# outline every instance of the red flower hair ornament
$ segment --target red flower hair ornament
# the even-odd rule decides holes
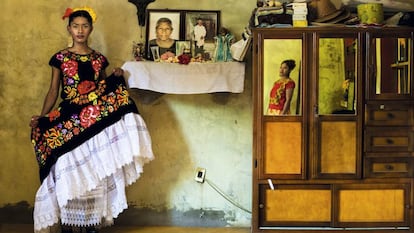
[[[81,10],[84,10],[88,12],[92,18],[92,20],[93,24],[96,20],[97,16],[95,12],[92,8],[88,7],[84,6],[86,7],[80,7],[72,9],[73,8],[67,8],[65,11],[64,15],[62,16],[62,20],[63,20],[69,17],[73,12]]]

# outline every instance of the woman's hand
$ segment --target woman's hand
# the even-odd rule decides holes
[[[124,70],[118,67],[116,67],[115,69],[114,67],[113,74],[118,77],[122,76],[124,71],[122,71]]]
[[[31,120],[29,124],[30,127],[33,128],[37,127],[38,123],[38,119],[41,117],[37,115],[33,115],[31,118]]]

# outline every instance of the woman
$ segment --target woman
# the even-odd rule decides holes
[[[270,92],[270,96],[268,108],[267,115],[285,115],[290,114],[290,106],[295,86],[295,82],[290,78],[291,71],[295,68],[296,64],[294,60],[284,60],[281,64],[279,71],[279,79],[274,83],[273,87]]]
[[[88,38],[93,29],[91,14],[84,10],[77,10],[70,14],[67,29],[72,36],[73,46],[64,49],[53,55],[49,62],[52,69],[51,83],[40,115],[34,115],[29,123],[32,128],[32,141],[40,170],[41,185],[36,194],[34,213],[34,232],[50,232],[60,224],[63,232],[80,232],[84,228],[88,233],[97,232],[99,227],[113,224],[113,220],[127,207],[125,187],[138,179],[145,163],[153,159],[150,136],[144,122],[126,89],[122,69],[116,68],[111,76],[107,77],[105,69],[109,64],[105,56],[88,46]],[[58,96],[59,86],[62,90],[60,94],[62,100],[57,108],[52,110]]]
[[[164,54],[168,52],[174,54],[175,54],[176,50],[176,41],[170,37],[173,31],[172,22],[169,18],[161,18],[157,20],[155,29],[156,35],[156,39],[153,39],[149,41],[149,48],[153,47],[154,46],[158,46],[159,51],[158,49],[159,55],[160,57]],[[151,60],[154,60],[153,56],[150,51],[149,56]]]

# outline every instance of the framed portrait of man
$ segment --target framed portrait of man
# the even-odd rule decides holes
[[[215,37],[217,36],[220,25],[220,11],[198,11],[185,11],[185,23],[184,30],[185,40],[192,41],[192,51],[195,56],[199,55],[212,54],[214,50],[214,45]]]

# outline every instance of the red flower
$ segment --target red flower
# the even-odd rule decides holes
[[[100,110],[99,106],[95,105],[90,105],[84,108],[83,108],[80,114],[80,123],[82,127],[87,128],[91,126],[92,124],[96,123],[97,119],[100,115]]]
[[[91,92],[89,91],[93,91],[96,88],[95,83],[91,81],[86,80],[84,81],[83,81],[79,84],[77,88],[80,95],[81,93],[81,95]]]
[[[191,59],[191,56],[187,54],[180,54],[182,55],[178,56],[179,64],[186,64],[190,63]]]
[[[64,73],[71,77],[77,74],[78,68],[78,63],[76,61],[70,60],[69,61],[62,63],[62,69]]]
[[[56,120],[60,115],[60,113],[59,109],[56,109],[52,111],[48,114],[49,118],[49,122],[50,121]]]
[[[99,60],[92,60],[92,65],[95,72],[95,73],[99,73],[102,67],[102,62]]]
[[[76,126],[73,130],[74,135],[78,135],[80,133],[80,129],[77,127]]]
[[[70,15],[73,11],[73,9],[69,8],[67,8],[63,16],[62,17],[63,20],[68,17],[70,16]]]

